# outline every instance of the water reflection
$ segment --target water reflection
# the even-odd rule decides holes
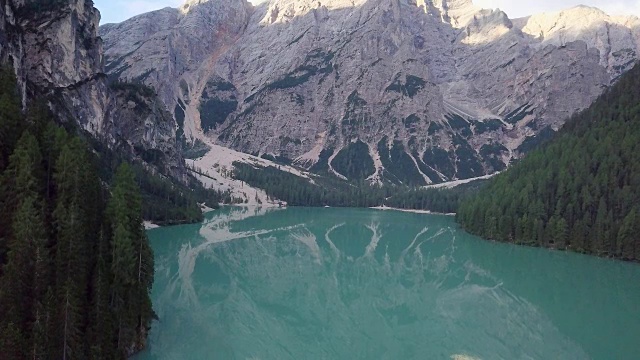
[[[451,218],[443,217],[347,209],[263,209],[230,208],[210,215],[203,224],[150,232],[158,264],[153,302],[161,320],[152,330],[150,349],[140,356],[144,359],[329,359],[544,359],[548,358],[581,359],[593,357],[560,326],[545,305],[529,293],[516,291],[510,286],[519,256],[512,253],[507,259],[504,247],[478,240],[458,230]],[[521,283],[536,280],[519,277]]]

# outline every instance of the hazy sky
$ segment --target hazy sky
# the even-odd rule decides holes
[[[581,4],[594,6],[598,7],[607,12],[614,14],[629,14],[640,15],[640,0],[528,0],[475,0],[473,2],[486,8],[499,8],[503,10],[512,18],[520,17],[540,12],[558,10],[575,6]],[[101,23],[120,22],[138,14],[167,7],[179,7],[185,0],[94,0],[95,6],[102,12],[102,19]],[[261,0],[252,0],[254,2]]]

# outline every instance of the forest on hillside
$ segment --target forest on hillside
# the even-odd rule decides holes
[[[394,185],[375,186],[366,182],[352,183],[336,179],[318,176],[313,178],[313,182],[274,167],[258,167],[246,164],[234,162],[234,177],[247,183],[253,187],[264,189],[269,196],[286,202],[291,206],[299,206],[320,207],[324,206],[337,207],[368,207],[385,206],[404,209],[427,210],[438,213],[452,213],[456,211],[462,200],[469,196],[482,186],[484,182],[480,181],[450,189],[431,189]]]
[[[640,65],[636,65],[587,109],[573,116],[554,139],[522,160],[507,171],[497,176],[476,196],[470,198],[460,206],[457,219],[467,231],[489,239],[528,245],[549,247],[628,260],[640,261]]]
[[[150,323],[155,317],[149,295],[154,277],[154,259],[142,223],[142,199],[134,168],[124,163],[110,177],[109,189],[103,186],[98,165],[100,161],[84,140],[54,123],[45,106],[32,106],[23,114],[13,69],[0,69],[0,193],[0,358],[8,359],[123,359],[144,346]]]

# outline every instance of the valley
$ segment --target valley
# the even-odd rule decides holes
[[[583,4],[515,19],[499,9],[484,9],[472,0],[271,0],[253,3],[243,0],[186,0],[178,8],[156,6],[166,0],[136,2],[108,0],[0,0],[0,359],[368,359],[440,359],[473,360],[502,358],[631,359],[638,353],[640,225],[640,18],[632,14],[614,15]],[[103,8],[131,15],[121,23],[107,23],[100,17]]]

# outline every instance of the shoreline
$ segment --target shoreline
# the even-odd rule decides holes
[[[369,207],[369,209],[385,211],[396,211],[408,213],[422,214],[435,215],[454,216],[457,214],[455,213],[442,213],[425,210],[406,209],[396,208],[384,206],[379,206],[375,207]]]
[[[161,226],[150,221],[143,221],[143,223],[145,230],[156,229],[156,228],[160,228]]]
[[[453,213],[442,213],[426,210],[406,209],[383,206],[378,206],[374,207],[364,207],[359,209],[366,209],[384,211],[395,211],[407,213],[422,214],[431,215],[454,216],[457,214]],[[247,208],[258,208],[281,209],[286,209],[291,207],[289,206],[277,206],[274,204],[261,205],[253,204],[220,204],[220,206],[242,207]],[[175,225],[180,225],[184,223],[166,224],[160,225],[153,222],[145,220],[143,223],[145,230],[157,229],[158,228]],[[203,215],[216,210],[201,204],[201,208]],[[311,207],[314,208],[332,208],[325,205],[325,207]],[[360,207],[349,207],[348,208],[357,209]]]

